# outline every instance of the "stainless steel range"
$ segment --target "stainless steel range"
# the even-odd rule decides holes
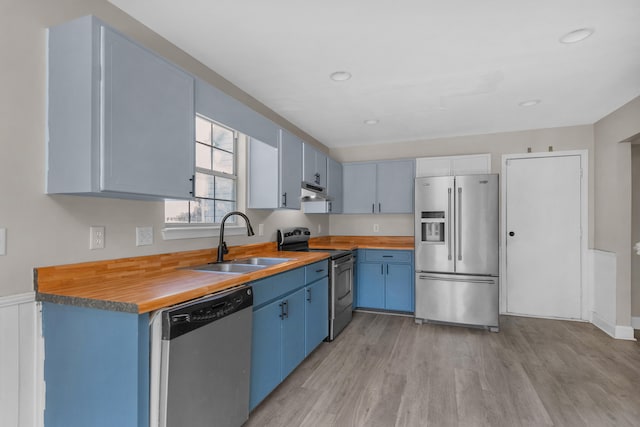
[[[329,311],[328,315],[329,327],[329,335],[326,341],[332,341],[346,326],[350,321],[352,317],[353,293],[353,256],[351,251],[327,249],[310,249],[308,243],[311,233],[307,227],[291,227],[277,230],[278,249],[284,251],[311,251],[326,252],[330,254],[329,275]]]

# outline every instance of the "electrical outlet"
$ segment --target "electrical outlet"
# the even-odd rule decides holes
[[[6,255],[6,250],[7,252],[6,245],[6,238],[7,232],[6,228],[0,228],[0,256]]]
[[[98,249],[104,249],[105,245],[105,226],[90,226],[90,244],[89,246],[91,250]]]
[[[377,232],[375,233],[379,232],[379,224],[373,224],[373,232]]]
[[[320,234],[322,233],[322,228],[321,224],[318,224],[317,227],[317,233]]]
[[[258,234],[259,236],[263,236],[264,234],[264,224],[258,224]]]
[[[136,227],[136,246],[140,246],[151,245],[153,244],[153,227],[149,226],[142,227]]]

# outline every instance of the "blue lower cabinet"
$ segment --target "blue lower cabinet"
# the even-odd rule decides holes
[[[127,313],[43,302],[42,307],[42,317],[45,352],[44,375],[47,388],[44,417],[44,426],[84,427],[89,426],[102,427],[120,426],[125,427],[149,426],[149,314]]]
[[[328,334],[328,289],[327,260],[251,283],[254,291],[254,303],[251,364],[251,381],[249,407],[251,411],[296,368],[304,359]]]
[[[359,267],[358,276],[359,280],[357,294],[359,307],[369,308],[384,309],[385,286],[384,265],[380,263],[360,263]]]
[[[278,300],[264,306],[254,311],[253,316],[252,351],[251,361],[250,410],[259,404],[281,381],[281,370],[282,334],[281,329],[282,301]]]
[[[401,264],[387,264],[388,269],[387,271],[385,293],[385,309],[399,311],[414,312],[413,291],[413,287],[414,273],[411,265]]]
[[[285,315],[282,321],[282,354],[281,375],[283,380],[304,360],[305,356],[305,289],[303,288],[289,295],[283,301]]]
[[[356,284],[357,292],[357,306],[363,308],[407,312],[414,313],[414,282],[413,259],[411,251],[388,250],[361,250]]]
[[[328,278],[326,277],[314,283],[309,285],[305,289],[306,308],[305,313],[305,356],[309,355],[328,335]]]

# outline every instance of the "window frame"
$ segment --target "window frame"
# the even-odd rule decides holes
[[[233,180],[235,200],[219,199],[202,197],[198,197],[188,200],[189,214],[191,214],[191,203],[197,199],[205,200],[231,202],[235,203],[235,210],[241,210],[245,207],[244,198],[245,192],[241,187],[245,180],[240,175],[246,171],[241,164],[242,160],[246,158],[246,148],[241,148],[241,140],[246,141],[246,136],[237,130],[197,112],[194,121],[198,118],[206,120],[213,125],[221,127],[233,133],[233,153],[210,144],[212,150],[219,150],[233,155],[233,174],[200,167],[196,166],[195,150],[198,144],[203,144],[194,137],[194,176],[199,173],[214,177],[219,177]],[[163,239],[167,240],[206,237],[213,237],[219,235],[220,222],[166,222],[166,200],[164,206],[164,226],[162,230]],[[233,216],[225,223],[225,234],[231,235],[242,234],[245,230],[245,224],[238,224],[238,216]]]

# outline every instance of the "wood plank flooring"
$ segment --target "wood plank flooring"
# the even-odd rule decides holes
[[[640,426],[640,343],[614,340],[592,325],[586,323],[502,316],[500,333],[461,327],[429,324],[417,325],[412,318],[358,312],[351,323],[333,343],[324,343],[251,413],[245,427],[286,426],[407,426],[537,426]]]

